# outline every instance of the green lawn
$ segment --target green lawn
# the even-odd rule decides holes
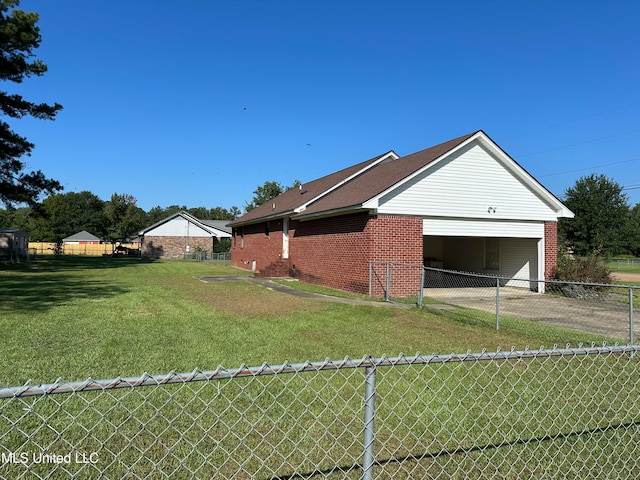
[[[622,259],[611,260],[606,262],[606,266],[612,271],[616,271],[628,273],[636,273],[640,274],[640,258],[624,258]]]
[[[273,364],[353,357],[423,353],[441,353],[518,348],[581,341],[581,335],[538,326],[529,330],[529,323],[503,321],[499,332],[494,331],[492,317],[471,311],[459,315],[448,312],[431,312],[427,309],[359,306],[309,300],[273,291],[246,281],[203,283],[193,277],[247,273],[236,269],[191,261],[142,261],[137,259],[70,256],[40,258],[30,263],[0,266],[0,328],[4,335],[0,348],[0,384],[15,385],[31,380],[46,384],[61,377],[68,381],[170,372],[215,369],[219,364],[229,368],[247,365]]]
[[[561,345],[582,341],[582,334],[506,318],[501,320],[501,331],[494,331],[494,316],[469,309],[444,310],[350,305],[304,299],[241,280],[206,284],[193,277],[244,273],[236,269],[195,262],[77,257],[49,257],[25,264],[0,266],[0,371],[4,385],[54,382],[59,376],[68,381],[158,374],[241,366],[362,357],[366,355],[430,354]],[[3,453],[49,451],[64,455],[71,450],[98,454],[96,465],[32,465],[33,473],[50,479],[69,471],[78,478],[185,477],[191,471],[201,478],[308,478],[360,478],[364,370],[347,369],[294,375],[268,376],[67,395],[15,398],[0,402],[0,449]],[[532,360],[450,363],[377,369],[376,411],[376,472],[384,478],[586,478],[602,470],[629,476],[640,453],[635,439],[640,432],[640,371],[637,357],[592,355]],[[0,465],[1,478],[24,478],[25,466],[8,462]],[[330,290],[300,286],[306,290],[332,294]]]

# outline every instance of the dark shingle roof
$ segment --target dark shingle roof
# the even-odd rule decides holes
[[[244,215],[235,220],[228,223],[229,226],[234,226],[238,224],[246,224],[256,220],[279,216],[292,213],[295,209],[308,202],[362,170],[366,168],[391,152],[386,153],[312,181],[301,185],[301,188],[293,188],[288,190],[271,200],[251,210]]]
[[[400,158],[391,151],[348,168],[305,184],[300,189],[291,189],[270,201],[250,211],[227,225],[233,226],[248,224],[293,214],[296,209],[319,197],[308,205],[300,214],[302,216],[358,207],[368,200],[383,192],[467,140],[479,132],[474,132]]]
[[[231,234],[231,228],[230,228],[226,226],[229,221],[227,220],[200,220],[201,223],[208,226],[216,229],[228,234]]]
[[[418,152],[393,160],[386,161],[372,167],[348,183],[323,197],[305,210],[304,215],[358,206],[375,196],[383,192],[420,169],[443,155],[475,134],[475,133],[466,135]]]
[[[67,237],[63,239],[63,242],[76,241],[103,241],[100,238],[84,230],[82,231]]]

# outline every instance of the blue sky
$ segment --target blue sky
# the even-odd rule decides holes
[[[20,119],[11,126],[37,145],[27,164],[62,182],[66,192],[88,190],[107,201],[114,192],[133,195],[142,209],[174,205],[241,208],[252,199],[256,187],[272,180],[288,186],[296,180],[309,181],[390,150],[405,155],[480,129],[558,197],[582,175],[603,174],[624,186],[631,206],[640,203],[640,64],[638,60],[640,4],[636,2],[550,1],[521,2],[334,1],[300,1],[110,0],[22,0],[19,9],[39,12],[43,41],[36,53],[50,68],[44,76],[3,88],[24,95],[28,100],[62,104],[64,108],[54,122]]]

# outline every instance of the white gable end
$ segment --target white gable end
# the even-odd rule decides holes
[[[432,217],[488,219],[486,220],[557,221],[558,214],[554,207],[521,178],[522,172],[516,172],[518,168],[512,161],[494,155],[475,141],[465,148],[428,166],[421,172],[400,186],[387,193],[378,199],[377,209],[379,213],[416,215]]]
[[[145,233],[145,237],[161,236],[180,237],[211,237],[212,234],[191,222],[180,216],[177,216]]]

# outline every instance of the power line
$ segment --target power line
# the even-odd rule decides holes
[[[519,155],[518,158],[526,157],[559,150],[563,149],[595,142],[612,138],[633,133],[640,131],[640,128],[621,133],[611,135],[594,139],[567,145],[561,146],[546,150],[523,155]]]
[[[618,106],[602,111],[593,113],[580,117],[534,130],[518,134],[503,139],[500,141],[505,141],[516,138],[543,131],[573,123],[589,118],[632,106],[640,103],[640,100]]]
[[[632,159],[621,161],[604,164],[597,165],[589,167],[567,171],[550,174],[544,175],[538,175],[537,178],[543,178],[553,176],[563,175],[565,174],[574,173],[582,171],[591,170],[604,167],[639,161],[640,157],[637,157]]]

